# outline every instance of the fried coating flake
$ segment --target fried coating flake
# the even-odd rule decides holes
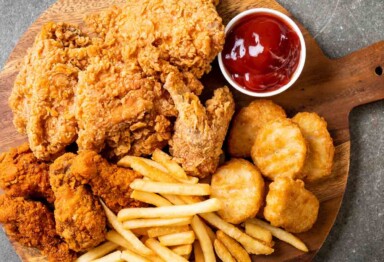
[[[283,108],[269,100],[255,100],[246,107],[242,108],[234,118],[232,124],[229,134],[228,143],[228,151],[231,156],[245,158],[251,156],[251,150],[259,130],[263,126],[269,122],[286,118],[286,114]]]
[[[273,180],[279,176],[285,176],[293,178],[302,178],[303,174],[301,173],[307,154],[307,144],[298,126],[289,119],[284,119],[267,123],[266,125],[260,128],[251,152],[252,159],[263,175]]]
[[[215,174],[212,176],[211,187],[212,192],[210,196],[221,200],[223,204],[223,208],[218,211],[218,214],[226,221],[234,224],[238,224],[256,215],[264,199],[264,181],[260,173],[254,165],[247,161],[242,159],[232,159],[217,169]]]
[[[12,148],[8,153],[3,153],[0,157],[0,188],[4,190],[8,195],[18,197],[31,198],[35,199],[40,198],[45,199],[52,204],[54,200],[54,195],[49,182],[49,165],[46,163],[36,158],[30,149],[28,143],[26,143],[16,148]]]
[[[269,187],[269,191],[266,198],[266,205],[264,211],[264,215],[267,220],[271,222],[271,224],[278,227],[282,227],[288,231],[294,233],[299,233],[307,231],[312,228],[317,219],[319,207],[319,202],[315,195],[304,188],[304,183],[301,179],[295,181],[287,177],[277,177],[274,182],[271,183]]]
[[[302,172],[305,177],[305,181],[315,181],[327,177],[331,175],[334,153],[335,150],[332,139],[327,129],[327,124],[325,120],[316,113],[303,112],[298,114],[291,120],[298,125],[303,135],[307,141],[309,149],[307,158],[304,165]]]
[[[105,240],[106,228],[106,217],[97,197],[93,195],[90,189],[84,185],[80,184],[73,175],[71,166],[76,155],[68,153],[56,159],[54,163],[50,166],[50,180],[56,199],[54,203],[55,206],[54,215],[56,223],[56,231],[62,237],[72,250],[79,252],[87,250],[96,246]]]
[[[66,146],[75,141],[77,132],[77,125],[75,117],[74,104],[75,89],[78,79],[78,73],[88,65],[88,58],[97,53],[90,38],[83,34],[77,26],[63,23],[55,23],[51,22],[44,25],[40,33],[36,38],[33,47],[29,50],[16,80],[9,99],[9,103],[14,115],[14,124],[19,133],[27,134],[31,149],[37,158],[45,160],[53,159],[63,152]]]

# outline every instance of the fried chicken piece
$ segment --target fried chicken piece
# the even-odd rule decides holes
[[[135,1],[128,1],[122,8],[114,7],[87,17],[85,20],[89,27],[103,39],[105,49],[112,49],[115,57],[120,57],[123,62],[134,60],[146,75],[162,75],[164,80],[166,75],[178,68],[182,72],[190,72],[198,78],[211,70],[210,63],[223,48],[225,36],[222,20],[218,14],[212,0],[197,0],[193,1],[187,0],[139,0]]]
[[[317,219],[319,208],[319,201],[314,194],[304,188],[304,182],[301,180],[294,180],[288,177],[278,176],[269,186],[269,191],[266,198],[266,205],[264,209],[264,215],[267,220],[270,221],[273,226],[282,227],[290,232],[297,233],[305,232],[312,228]]]
[[[55,203],[55,209],[54,213],[56,224],[56,231],[66,242],[71,249],[78,252],[87,250],[96,246],[105,240],[106,228],[106,217],[97,197],[94,196],[88,187],[79,183],[72,174],[72,165],[76,155],[71,153],[67,153],[57,159],[50,167],[50,181],[56,198]]]
[[[21,197],[11,197],[7,195],[0,195],[0,223],[2,223],[6,232],[10,239],[17,241],[26,246],[41,249],[43,254],[48,256],[49,261],[68,262],[74,261],[76,258],[76,253],[69,249],[68,245],[60,239],[55,230],[55,222],[53,214],[48,208],[41,203],[27,200]]]
[[[4,190],[10,196],[30,198],[45,198],[49,203],[53,203],[54,199],[54,195],[49,182],[49,165],[35,157],[29,147],[28,142],[16,148],[12,148],[8,153],[3,153],[0,157],[0,188]]]
[[[76,140],[77,126],[74,109],[74,101],[75,89],[78,79],[78,73],[88,65],[88,57],[94,55],[97,49],[92,44],[91,39],[82,33],[77,26],[61,23],[51,23],[44,25],[41,32],[36,38],[33,46],[28,52],[21,69],[16,79],[9,101],[10,106],[14,115],[14,125],[20,133],[27,134],[31,149],[38,159],[50,160],[62,153],[65,147]]]
[[[215,90],[213,98],[207,101],[205,108],[201,103],[198,97],[189,90],[187,85],[183,81],[183,79],[175,74],[171,73],[168,77],[164,86],[169,92],[179,113],[178,117],[175,123],[175,131],[170,144],[170,152],[177,162],[179,162],[187,172],[191,175],[203,178],[215,172],[218,165],[220,156],[222,153],[222,147],[230,121],[234,113],[234,101],[231,93],[227,87],[220,88]]]
[[[76,116],[79,127],[79,136],[77,142],[80,150],[90,150],[101,152],[109,158],[120,158],[128,154],[135,155],[149,155],[157,148],[162,148],[166,146],[171,136],[172,127],[170,118],[174,118],[177,114],[171,99],[160,83],[152,77],[145,77],[139,73],[132,73],[126,65],[117,65],[105,59],[89,66],[86,71],[80,74],[76,97]]]
[[[147,206],[143,203],[135,200],[130,197],[133,190],[129,187],[132,181],[138,178],[142,178],[142,175],[132,170],[116,166],[118,165],[107,163],[109,162],[93,151],[82,151],[74,159],[71,168],[72,175],[83,184],[87,184],[91,186],[93,194],[102,198],[106,205],[117,214],[122,208],[135,207],[142,207]]]

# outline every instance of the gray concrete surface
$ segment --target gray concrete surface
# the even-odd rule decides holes
[[[350,173],[346,192],[340,213],[334,226],[325,244],[316,257],[314,261],[384,261],[384,136],[384,100],[354,109],[350,116],[350,123],[352,147]],[[326,54],[332,58],[340,57],[373,43],[384,39],[384,0],[277,0],[299,19],[316,39]],[[15,44],[26,29],[54,0],[0,0],[0,67],[2,67]],[[0,238],[0,261],[14,262],[19,261],[7,239],[1,231]]]

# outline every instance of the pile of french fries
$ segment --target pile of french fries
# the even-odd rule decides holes
[[[146,208],[131,208],[123,209],[116,215],[102,202],[110,227],[114,229],[109,231],[106,237],[108,241],[80,256],[76,261],[81,262],[96,261],[100,262],[121,261],[137,262],[160,261],[186,262],[193,253],[195,262],[207,262],[216,261],[216,256],[225,262],[230,261],[251,261],[250,254],[271,254],[274,250],[272,236],[288,243],[300,250],[308,252],[307,248],[303,242],[293,235],[256,218],[250,219],[243,224],[244,230],[221,219],[215,212],[219,210],[224,203],[215,198],[209,198],[211,185],[200,183],[196,177],[189,177],[181,167],[168,155],[157,149],[152,156],[152,160],[138,157],[127,156],[120,160],[118,165],[132,169],[142,174],[144,179],[137,179],[131,183],[132,192],[131,197],[154,206]],[[216,234],[208,224],[217,229]]]

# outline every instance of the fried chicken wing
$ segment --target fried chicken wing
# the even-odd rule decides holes
[[[45,206],[41,202],[28,201],[21,197],[12,197],[5,195],[0,195],[0,223],[2,223],[7,234],[11,239],[17,241],[26,246],[40,249],[44,254],[48,256],[49,261],[62,262],[70,262],[76,260],[76,253],[70,250],[67,244],[60,239],[55,230],[55,223],[53,213]]]
[[[133,190],[130,187],[131,182],[137,178],[141,178],[143,176],[132,170],[119,167],[117,165],[108,163],[108,161],[104,159],[99,155],[93,151],[84,151],[79,153],[73,161],[71,168],[72,173],[79,182],[90,185],[93,194],[102,198],[106,205],[117,214],[122,208],[135,207],[142,207],[147,206],[143,203],[135,200],[130,197]]]
[[[27,143],[25,143],[17,148],[13,148],[8,153],[3,153],[0,157],[0,188],[4,190],[8,195],[35,199],[38,198],[45,198],[48,202],[53,203],[54,199],[54,195],[49,182],[49,165],[46,163],[38,159],[34,156]]]
[[[55,209],[54,213],[56,224],[56,231],[66,242],[71,249],[78,252],[87,250],[98,245],[105,240],[106,228],[106,217],[97,197],[94,196],[88,187],[79,183],[75,178],[72,171],[72,165],[76,155],[71,153],[67,153],[57,159],[50,167],[50,180],[55,196]]]
[[[227,87],[220,88],[215,90],[213,98],[207,101],[205,108],[201,103],[198,97],[189,90],[183,79],[175,74],[170,73],[164,86],[171,95],[179,114],[175,124],[175,129],[174,134],[170,143],[170,151],[175,160],[180,163],[187,172],[191,175],[203,178],[216,171],[222,151],[222,147],[227,131],[229,124],[234,112],[234,101],[231,93]]]
[[[75,26],[63,23],[52,23],[44,25],[41,32],[36,38],[33,46],[28,52],[21,69],[16,79],[9,101],[10,106],[14,114],[14,125],[20,133],[27,134],[30,146],[36,157],[40,159],[49,160],[62,153],[65,147],[76,140],[77,126],[74,109],[74,103],[75,87],[77,83],[78,73],[87,66],[89,55],[97,51],[91,44],[91,39],[85,35]]]

